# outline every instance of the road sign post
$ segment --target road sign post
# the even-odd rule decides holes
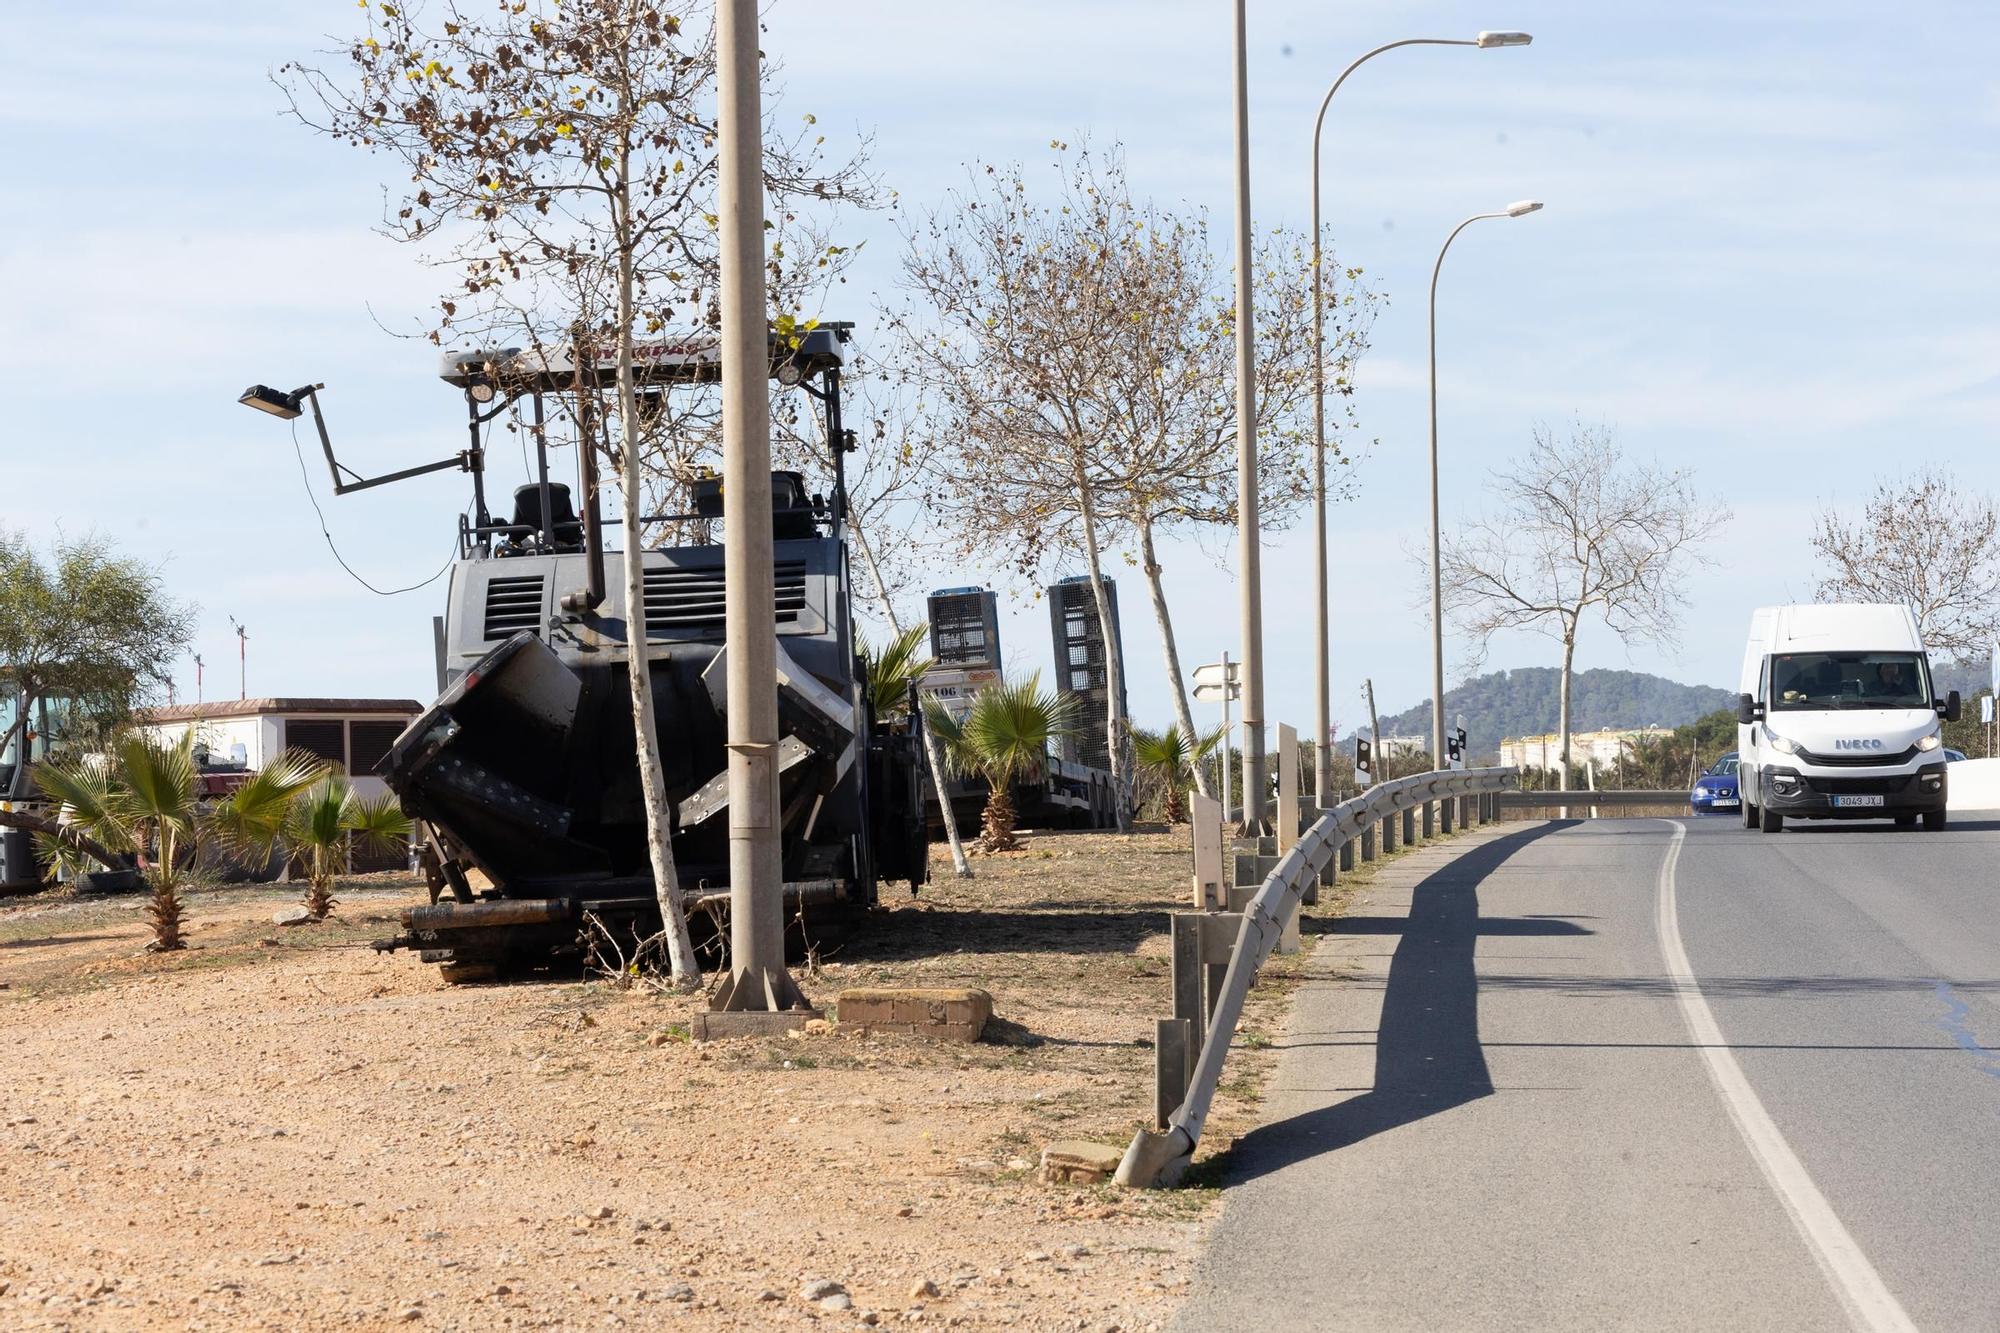
[[[1225,651],[1219,663],[1200,666],[1193,673],[1194,687],[1193,696],[1196,701],[1221,703],[1223,711],[1221,769],[1221,797],[1223,816],[1226,820],[1231,801],[1230,742],[1231,731],[1230,702],[1240,696],[1240,664],[1232,663]]]

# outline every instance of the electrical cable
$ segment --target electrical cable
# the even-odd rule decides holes
[[[290,424],[295,453],[306,492],[317,517],[323,537],[337,562],[355,581],[372,593],[385,597],[401,595],[426,587],[444,575],[455,561],[458,553],[458,537],[454,535],[451,550],[442,566],[432,575],[420,582],[402,588],[386,590],[376,587],[352,568],[338,550],[327,527],[323,512],[312,489],[298,436],[297,423],[295,418]]]

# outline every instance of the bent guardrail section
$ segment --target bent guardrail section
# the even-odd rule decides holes
[[[1255,973],[1274,949],[1310,887],[1318,884],[1343,847],[1401,812],[1430,804],[1503,791],[1518,781],[1518,768],[1492,768],[1427,773],[1383,783],[1321,815],[1267,874],[1243,910],[1221,983],[1212,997],[1201,1046],[1183,1098],[1162,1129],[1140,1129],[1129,1146],[1114,1179],[1123,1185],[1168,1188],[1178,1183],[1199,1140],[1242,1008]]]

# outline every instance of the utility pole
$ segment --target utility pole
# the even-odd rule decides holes
[[[239,700],[247,699],[247,628],[232,616],[229,620],[239,640]]]
[[[1386,775],[1386,760],[1372,686],[1372,678],[1365,678],[1364,687],[1370,722],[1371,736],[1371,744],[1374,755],[1375,770],[1371,775],[1371,779],[1379,781]]]
[[[720,294],[722,372],[726,670],[730,889],[730,973],[711,1001],[715,1010],[779,1011],[807,1007],[804,996],[784,968],[784,909],[777,757],[776,635],[772,601],[773,557],[769,403],[770,350],[766,300],[759,29],[757,0],[718,0],[716,11],[718,90]]]
[[[203,674],[204,662],[201,654],[195,653],[194,660],[197,670],[197,703],[201,703],[203,699]]]
[[[1264,705],[1256,396],[1253,317],[1253,274],[1247,76],[1247,0],[1234,0],[1234,26],[1236,410],[1238,467],[1240,629],[1242,638],[1243,824],[1250,832],[1263,832],[1268,798],[1264,741]]]

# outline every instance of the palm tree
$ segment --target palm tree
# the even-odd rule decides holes
[[[388,849],[411,833],[412,821],[402,811],[395,795],[387,793],[364,799],[337,773],[328,772],[288,804],[279,837],[290,859],[304,875],[308,885],[302,904],[315,920],[323,920],[337,903],[333,893],[335,875],[342,868],[350,840],[370,850]]]
[[[1026,677],[986,687],[977,693],[963,722],[956,720],[935,697],[925,700],[926,723],[944,744],[948,764],[957,774],[981,777],[989,787],[980,842],[982,850],[990,853],[1017,848],[1012,787],[1016,781],[1037,776],[1046,762],[1049,742],[1076,731],[1074,698],[1041,689],[1038,672]]]
[[[175,743],[162,743],[141,735],[129,735],[114,743],[108,755],[89,755],[37,768],[36,783],[58,807],[57,819],[113,853],[134,853],[152,896],[147,913],[155,936],[150,949],[166,952],[183,948],[184,887],[193,874],[195,847],[202,833],[214,831],[228,844],[245,845],[277,829],[283,807],[324,769],[313,756],[290,751],[256,774],[228,799],[205,808],[199,800],[191,732]],[[53,839],[46,849],[57,862],[77,873],[98,859]]]
[[[1193,740],[1192,745],[1176,723],[1160,734],[1142,731],[1135,734],[1135,759],[1140,768],[1155,775],[1163,782],[1166,793],[1162,817],[1170,824],[1185,822],[1187,818],[1185,786],[1220,743],[1221,731],[1219,727]]]
[[[879,649],[864,640],[860,650],[864,663],[869,694],[876,716],[884,718],[897,716],[908,711],[912,689],[933,666],[933,660],[920,654],[928,629],[928,625],[918,624],[896,634]]]

